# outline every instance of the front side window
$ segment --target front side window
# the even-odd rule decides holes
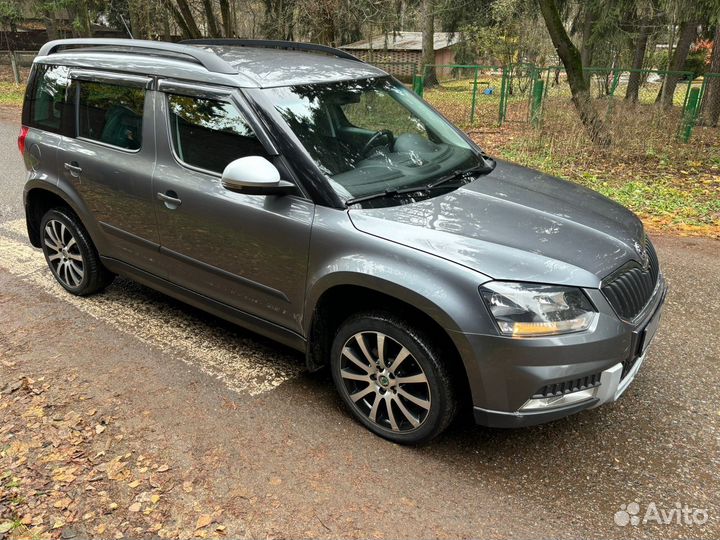
[[[142,124],[144,105],[145,91],[140,88],[104,83],[92,82],[81,80],[79,84],[79,92],[78,115],[79,121],[78,136],[128,150],[139,150],[142,142]]]
[[[70,109],[71,105],[67,100],[67,94],[69,69],[65,66],[54,66],[38,65],[36,73],[34,78],[35,82],[31,89],[27,99],[29,103],[27,105],[30,109],[28,122],[30,126],[58,133],[62,132],[63,120],[67,110],[71,117]]]
[[[168,94],[168,102],[171,136],[176,155],[180,160],[188,165],[220,174],[230,162],[243,157],[252,156],[267,157],[267,153],[243,115],[234,104],[226,101],[170,94]]]
[[[348,200],[383,194],[400,190],[407,193],[416,188],[423,188],[446,177],[458,175],[458,182],[443,182],[443,189],[451,189],[468,180],[459,173],[485,169],[487,165],[480,153],[474,148],[444,119],[401,84],[388,77],[272,88],[263,91],[289,128],[299,140],[318,167],[328,178],[332,187],[341,198]],[[425,190],[426,195],[436,194],[436,190]],[[389,199],[381,204],[394,204]]]

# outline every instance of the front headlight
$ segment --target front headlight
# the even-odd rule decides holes
[[[594,308],[581,290],[573,287],[569,287],[511,282],[490,282],[480,287],[480,293],[495,319],[502,334],[519,337],[528,336],[544,336],[562,334],[586,330],[592,323],[596,314]]]

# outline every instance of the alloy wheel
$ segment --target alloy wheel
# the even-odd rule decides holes
[[[341,352],[340,373],[346,391],[355,408],[372,422],[383,428],[396,432],[408,432],[419,428],[427,418],[431,405],[431,392],[427,377],[421,366],[408,349],[390,336],[380,332],[359,332],[350,337],[344,345]]]
[[[48,261],[56,277],[66,286],[72,288],[78,288],[83,280],[85,272],[85,264],[76,239],[70,229],[59,220],[52,219],[46,222],[43,240],[46,247]]]

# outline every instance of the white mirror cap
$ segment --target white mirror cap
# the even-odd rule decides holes
[[[222,175],[222,179],[236,184],[252,186],[268,186],[277,185],[280,181],[280,174],[276,167],[266,159],[260,156],[247,156],[233,161],[226,166]]]

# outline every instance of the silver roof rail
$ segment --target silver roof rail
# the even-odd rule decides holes
[[[328,46],[312,43],[308,43],[280,40],[242,39],[209,39],[194,39],[184,40],[179,43],[190,45],[229,46],[234,46],[256,48],[270,48],[314,52],[319,52],[345,59],[362,62],[360,59],[345,51]]]
[[[211,72],[226,74],[238,74],[237,70],[214,53],[203,49],[186,45],[167,42],[144,40],[89,38],[77,38],[73,39],[64,39],[51,41],[43,45],[37,56],[48,56],[68,48],[73,49],[89,47],[103,47],[114,48],[114,52],[125,52],[129,53],[147,51],[164,52],[187,57],[193,62],[201,65]]]

